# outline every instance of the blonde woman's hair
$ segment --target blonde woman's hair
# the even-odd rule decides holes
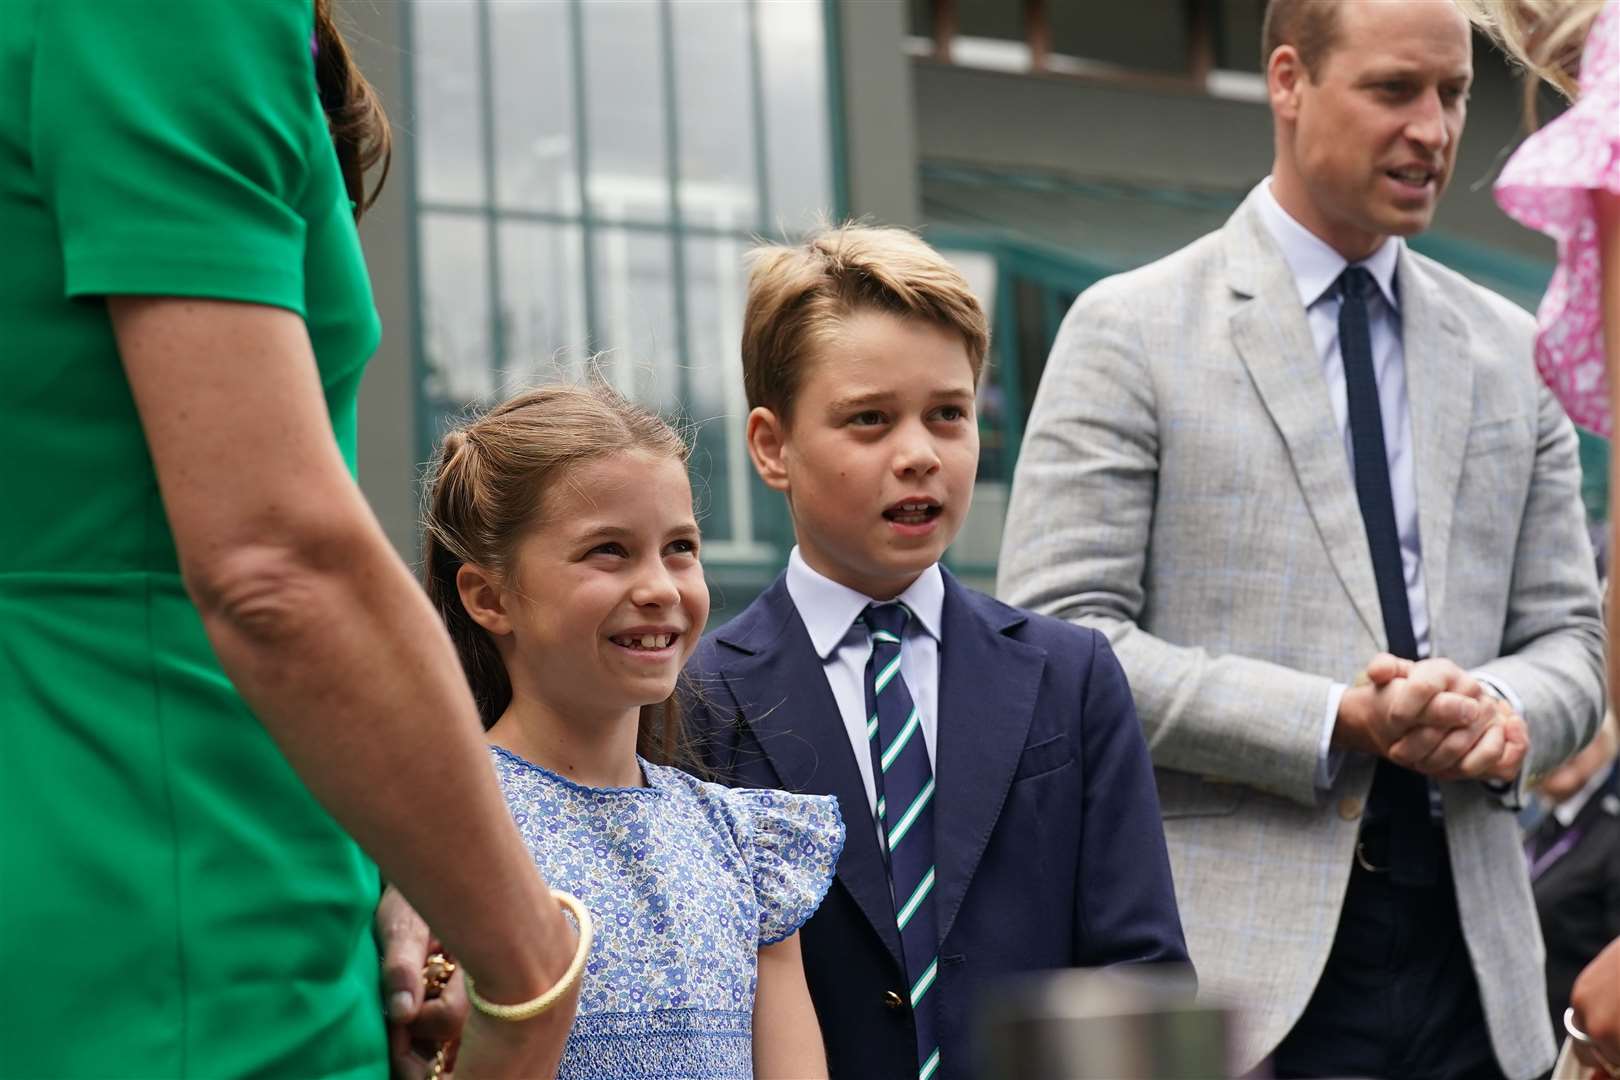
[[[750,269],[741,348],[746,397],[750,407],[767,407],[786,420],[815,348],[835,335],[842,323],[858,311],[871,310],[922,320],[961,335],[976,382],[981,372],[990,339],[985,311],[960,272],[933,248],[906,229],[848,224],[820,229],[798,245],[762,245],[749,254]]]
[[[1536,79],[1549,83],[1570,100],[1579,95],[1580,64],[1588,32],[1603,7],[1601,0],[1454,0],[1470,21],[1488,35],[1513,60],[1526,70],[1525,113],[1527,127],[1535,124]]]
[[[486,729],[494,724],[511,702],[511,681],[490,635],[465,611],[455,579],[461,566],[468,563],[500,576],[510,575],[521,538],[544,520],[547,496],[575,465],[627,450],[687,462],[690,449],[678,433],[655,412],[625,399],[605,384],[552,384],[524,391],[447,432],[429,466],[424,492],[424,584],[454,643]],[[654,763],[690,765],[675,696],[662,703],[642,707],[637,751]]]

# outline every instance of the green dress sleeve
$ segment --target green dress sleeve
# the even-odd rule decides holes
[[[42,195],[58,226],[68,297],[120,294],[191,296],[261,303],[305,313],[305,219],[294,206],[309,177],[312,146],[331,152],[317,92],[311,48],[313,9],[310,0],[50,0],[41,6],[29,132]]]

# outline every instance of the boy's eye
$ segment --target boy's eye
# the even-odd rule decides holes
[[[856,426],[875,426],[883,423],[885,418],[881,412],[876,410],[867,410],[850,416],[849,423]]]
[[[671,542],[666,549],[667,554],[679,554],[696,555],[698,551],[698,542],[691,539],[682,539]]]
[[[941,407],[936,414],[940,419],[949,422],[953,422],[967,418],[967,410],[960,406],[950,405]]]

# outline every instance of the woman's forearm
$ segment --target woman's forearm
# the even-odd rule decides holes
[[[228,675],[310,789],[408,897],[494,1000],[523,1000],[548,987],[567,965],[574,939],[513,828],[456,657],[435,615],[355,493],[349,508],[324,506],[325,521],[352,522],[281,546],[274,540],[224,560],[203,585],[193,587],[211,641]]]
[[[107,306],[150,452],[186,583],[225,671],[313,793],[402,889],[494,1001],[524,1000],[544,990],[567,966],[574,940],[511,823],[480,736],[473,704],[446,633],[369,511],[338,450],[306,328],[296,313],[260,305],[170,297],[108,297]]]
[[[1601,314],[1611,425],[1620,424],[1620,195],[1598,190],[1593,194],[1598,230],[1598,243],[1601,271]],[[1620,603],[1610,598],[1605,605],[1605,618],[1608,640],[1612,643],[1607,652],[1609,699],[1611,709],[1620,698],[1620,649],[1612,644],[1620,640]],[[1608,558],[1612,578],[1614,560],[1620,557],[1620,513],[1616,512],[1614,501],[1620,494],[1620,454],[1614,451],[1611,431],[1611,445],[1608,482],[1610,540]]]

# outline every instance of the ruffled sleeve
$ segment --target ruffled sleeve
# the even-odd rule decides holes
[[[1601,270],[1592,192],[1620,193],[1620,0],[1609,0],[1589,32],[1582,59],[1580,96],[1563,114],[1526,139],[1504,168],[1494,190],[1499,205],[1511,218],[1558,241],[1559,262],[1538,314],[1537,367],[1576,423],[1607,436],[1610,432],[1601,321]]]
[[[795,794],[769,790],[737,789],[727,794],[741,825],[758,903],[759,919],[758,943],[761,947],[782,941],[797,931],[819,907],[832,881],[846,835],[836,797]]]
[[[1589,31],[1581,65],[1580,94],[1564,113],[1527,138],[1505,167],[1496,185],[1496,197],[1503,210],[1521,223],[1562,241],[1572,238],[1591,214],[1590,191],[1603,190],[1620,193],[1620,3],[1610,0]]]

